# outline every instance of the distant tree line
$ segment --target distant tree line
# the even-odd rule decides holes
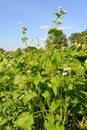
[[[48,48],[48,49],[52,47],[56,48],[60,48],[62,46],[68,46],[68,44],[73,44],[75,43],[80,44],[78,43],[82,44],[86,44],[87,42],[87,29],[81,32],[73,33],[67,38],[66,34],[63,33],[62,30],[59,30],[55,28],[53,28],[48,31],[48,36],[46,40],[46,48]]]
[[[85,31],[73,33],[67,38],[66,34],[64,34],[62,30],[58,30],[57,28],[51,28],[48,32],[48,36],[45,42],[45,45],[46,49],[54,48],[58,49],[62,47],[62,46],[66,46],[66,47],[70,44],[76,44],[74,43],[79,44],[79,43],[82,44],[87,44],[87,29],[83,30]],[[21,53],[21,51],[27,52],[28,50],[34,52],[38,50],[36,47],[29,46],[27,47],[22,50],[21,48],[16,48],[18,49],[14,52]],[[0,52],[4,52],[6,51],[2,48],[0,48]],[[10,53],[12,52],[11,50]]]

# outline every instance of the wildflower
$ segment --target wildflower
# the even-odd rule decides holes
[[[71,71],[71,67],[66,67],[65,66],[64,71]]]
[[[69,74],[67,72],[63,72],[62,75],[63,76],[67,76]]]
[[[7,67],[10,67],[11,66],[10,62],[8,65],[7,63]]]
[[[65,14],[68,12],[66,10],[62,10],[62,13]]]
[[[60,5],[58,8],[60,11],[62,9]]]
[[[27,73],[31,73],[31,70],[28,70]]]
[[[77,45],[77,41],[75,41],[75,47]]]
[[[22,33],[25,34],[26,34],[26,30],[29,29],[25,26],[23,26],[22,29]]]
[[[87,60],[85,60],[85,64],[87,65]]]
[[[63,15],[61,15],[60,18],[63,18]]]
[[[77,44],[78,49],[80,46],[81,48],[81,43]]]
[[[83,43],[82,48],[83,49],[85,49],[85,45]]]
[[[56,24],[61,24],[62,23],[60,19],[58,19],[57,21],[56,19]]]
[[[68,12],[66,11],[61,9],[63,8],[60,8],[60,13],[62,14],[66,14]]]

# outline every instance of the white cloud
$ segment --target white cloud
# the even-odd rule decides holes
[[[46,30],[47,30],[51,27],[48,25],[43,25],[39,27],[41,28],[39,29]]]
[[[75,26],[62,26],[64,27],[59,27],[59,29],[64,30],[72,30],[76,28]]]
[[[21,25],[22,23],[22,21],[17,21],[17,25]]]
[[[75,26],[60,26],[62,27],[58,27],[58,29],[65,30],[72,30],[76,28]],[[48,25],[44,25],[40,26],[40,29],[45,30],[49,30],[50,28],[50,26]]]

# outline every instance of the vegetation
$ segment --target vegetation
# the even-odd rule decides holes
[[[82,44],[77,44],[73,43],[69,46],[62,46],[58,48],[52,46],[50,49],[46,48],[47,49],[39,49],[28,47],[22,50],[20,48],[15,51],[8,52],[0,48],[0,130],[86,130],[87,128],[87,43],[86,41]],[[26,34],[26,29],[22,39],[25,44],[27,39]],[[62,9],[59,11],[63,11]]]
[[[46,41],[46,47],[47,49],[54,48],[61,48],[63,46],[67,46],[67,40],[66,35],[63,33],[64,32],[57,27],[61,24],[62,24],[61,19],[62,18],[65,13],[66,15],[66,11],[62,10],[61,6],[60,8],[59,6],[59,13],[55,13],[56,17],[57,17],[56,20],[53,21],[54,24],[55,22],[55,27],[51,28],[50,29],[48,32],[48,37]]]
[[[87,31],[85,30],[80,33],[72,33],[70,37],[69,36],[70,44],[72,44],[76,42],[78,45],[79,43],[83,44],[87,44]]]
[[[61,48],[63,46],[67,46],[67,40],[66,35],[61,31],[63,30],[59,30],[55,28],[51,29],[50,29],[48,33],[49,33],[49,35],[46,41],[46,48],[48,49],[52,48],[52,46],[55,48]],[[52,31],[56,33],[54,35],[52,32]]]

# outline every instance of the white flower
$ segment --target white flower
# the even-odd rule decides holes
[[[68,12],[65,10],[63,10],[63,13],[66,14]]]
[[[67,72],[63,72],[62,75],[63,76],[67,76],[69,74]]]
[[[31,70],[28,70],[27,73],[31,73]]]
[[[60,18],[63,18],[63,15],[61,15]]]
[[[76,47],[81,47],[81,43],[80,43],[76,45],[78,46]]]
[[[85,64],[87,64],[87,60],[85,60]]]
[[[60,11],[62,9],[60,5],[58,8]]]
[[[56,24],[61,24],[62,23],[60,19],[59,18],[56,22]]]
[[[77,45],[77,41],[75,41],[75,47]]]
[[[61,6],[58,7],[58,11],[59,9],[62,14],[66,14],[67,12],[65,9],[64,11]]]
[[[8,65],[7,63],[7,67],[10,67],[11,66],[10,62]]]
[[[65,66],[64,71],[71,71],[71,67],[66,67]]]
[[[84,43],[82,46],[83,50],[85,47]]]

